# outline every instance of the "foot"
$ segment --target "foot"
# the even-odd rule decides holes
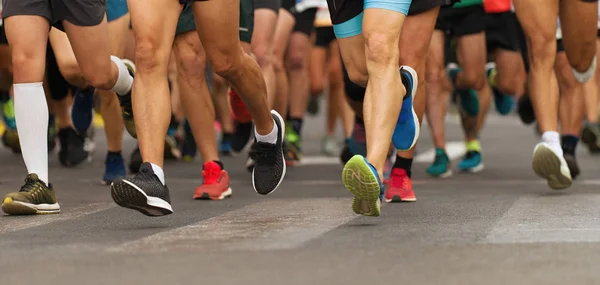
[[[385,201],[389,203],[392,202],[416,202],[416,197],[412,188],[411,180],[407,173],[404,169],[398,168],[393,168],[392,173],[389,180],[388,187],[385,194]]]
[[[231,134],[225,135],[225,133],[222,137],[220,142],[218,148],[220,155],[225,156],[231,156],[232,154],[232,136]]]
[[[105,172],[102,181],[102,185],[109,185],[119,178],[126,177],[126,171],[124,161],[120,153],[108,153],[106,157],[105,164]]]
[[[340,159],[343,165],[344,164],[345,165],[352,157],[355,154],[353,153],[352,152],[350,146],[351,140],[350,138],[345,140],[344,146],[340,154]]]
[[[252,147],[250,154],[250,156],[255,163],[252,173],[252,180],[253,186],[256,192],[263,195],[269,194],[276,190],[281,183],[286,173],[286,167],[283,154],[283,145],[285,125],[284,121],[278,113],[274,109],[271,113],[274,121],[278,129],[277,140],[275,144],[260,142],[256,142]]]
[[[442,178],[446,178],[452,176],[451,162],[444,149],[442,148],[437,148],[436,150],[434,162],[427,168],[426,173],[434,177]]]
[[[44,182],[40,180],[36,174],[32,173],[27,176],[25,180],[25,184],[21,187],[20,191],[7,194],[4,198],[1,207],[3,212],[10,215],[22,215],[45,214],[55,214],[60,212],[60,207],[56,200],[55,192],[52,187],[52,185],[47,186]]]
[[[587,122],[589,123],[586,123],[583,129],[581,138],[582,140],[586,145],[591,153],[599,153],[600,151],[600,129],[598,125],[598,124]]]
[[[531,124],[536,121],[535,114],[531,100],[528,95],[525,94],[520,97],[517,104],[517,112],[522,122],[527,125]]]
[[[572,183],[572,177],[567,163],[562,155],[561,155],[548,144],[540,141],[535,147],[533,156],[532,167],[535,173],[540,177],[546,179],[549,187],[556,190],[564,189],[570,187]]]
[[[118,179],[111,185],[111,194],[113,199],[119,206],[136,210],[147,216],[162,216],[172,214],[173,210],[171,205],[169,191],[168,187],[162,183],[154,173],[151,164],[146,162],[142,164],[137,174],[126,178]]]
[[[138,171],[140,168],[143,162],[143,161],[139,147],[138,145],[135,150],[132,153],[130,157],[129,169],[131,173],[138,173]]]
[[[211,161],[203,164],[203,184],[197,187],[194,194],[193,199],[200,199],[221,200],[231,196],[232,194],[232,190],[229,184],[229,177],[227,172],[217,163],[213,161]]]
[[[564,155],[563,155],[568,167],[571,174],[572,179],[574,180],[580,173],[580,169],[576,160],[575,155],[564,153]]]
[[[134,138],[138,138],[136,132],[133,112],[131,99],[132,91],[131,91],[124,95],[117,95],[118,100],[122,110],[122,115],[127,132]],[[131,61],[123,59],[123,62],[126,66],[131,76],[134,77],[135,75],[135,65]]]
[[[459,101],[461,109],[465,112],[468,116],[473,117],[477,116],[479,111],[479,104],[478,97],[476,91],[472,89],[460,90],[456,89],[456,81],[457,75],[462,69],[455,63],[448,64],[447,71],[455,90],[454,92]]]
[[[484,168],[484,164],[483,164],[481,152],[472,150],[474,151],[467,151],[467,152],[464,158],[459,162],[458,167],[461,172],[469,172],[474,173],[482,171]]]
[[[241,123],[236,121],[236,127],[232,139],[232,154],[236,154],[242,151],[249,143],[252,136],[253,126],[253,122]]]
[[[188,122],[186,121],[184,125],[184,136],[183,143],[181,149],[182,159],[187,162],[189,162],[193,161],[197,153],[197,146],[192,132]]]
[[[495,78],[497,74],[496,65],[493,61],[486,64],[486,74],[488,78],[489,83],[493,93],[494,103],[496,110],[500,115],[506,115],[510,113],[513,108],[514,104],[514,98],[505,94],[501,93],[497,87]]]
[[[361,155],[355,155],[348,161],[344,167],[342,175],[342,180],[347,190],[355,196],[352,205],[353,211],[357,214],[368,216],[380,216],[381,212],[381,196],[383,193],[383,185],[375,168]]]
[[[419,136],[420,126],[418,118],[413,107],[414,98],[417,91],[418,79],[416,71],[412,68],[408,66],[402,66],[400,70],[402,81],[406,90],[406,95],[403,100],[401,109],[394,131],[392,138],[392,141],[396,149],[402,151],[408,151],[415,145]]]
[[[319,104],[319,100],[320,96],[318,95],[312,95],[314,96],[310,96],[309,102],[307,107],[307,111],[310,115],[314,116],[318,114],[320,108]]]
[[[75,130],[69,127],[70,128],[66,128],[60,129],[58,136],[59,136],[60,147],[59,156],[59,160],[62,165],[66,167],[72,167],[76,166],[85,161],[90,159],[89,153],[85,147],[85,134],[83,135],[78,134]]]
[[[93,118],[93,109],[95,88],[91,87],[84,89],[75,88],[73,99],[73,104],[71,114],[72,121],[75,129],[78,133],[82,134],[86,133],[92,122]]]
[[[328,135],[323,138],[322,143],[322,153],[327,156],[335,156],[339,153],[340,149],[339,148],[338,143],[332,135]]]
[[[302,152],[298,143],[297,144],[291,143],[287,141],[284,141],[283,146],[284,156],[285,162],[287,166],[293,166],[300,162],[302,154]]]

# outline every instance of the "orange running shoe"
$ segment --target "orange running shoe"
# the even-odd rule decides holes
[[[229,97],[229,102],[232,113],[233,118],[237,121],[241,123],[248,123],[252,121],[252,118],[249,112],[241,99],[233,88],[230,88]]]
[[[207,200],[205,199],[216,200],[221,200],[228,197],[232,195],[232,190],[229,185],[229,177],[227,172],[221,168],[221,167],[217,162],[211,161],[203,164],[203,184],[197,187],[194,194],[193,198]]]
[[[416,197],[413,191],[411,181],[407,174],[406,170],[399,168],[393,168],[388,182],[388,186],[385,195],[385,201],[389,203],[390,202],[412,202],[416,201]]]

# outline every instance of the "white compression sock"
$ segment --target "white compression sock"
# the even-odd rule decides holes
[[[113,61],[117,67],[119,72],[118,74],[118,78],[115,84],[111,90],[119,95],[124,95],[128,93],[131,89],[133,84],[133,78],[130,74],[126,66],[122,60],[115,56],[111,56],[112,63]]]
[[[164,173],[163,169],[159,166],[152,163],[150,163],[152,167],[154,173],[159,179],[164,186],[165,184],[165,180]]]
[[[562,157],[563,153],[562,148],[560,142],[560,136],[558,132],[554,131],[547,131],[542,134],[542,142],[547,143],[553,151]]]
[[[255,128],[255,135],[256,139],[258,142],[262,142],[274,144],[277,142],[278,128],[277,124],[274,121],[274,126],[272,130],[269,134],[265,135],[264,136],[257,133]]]
[[[572,71],[576,79],[579,83],[585,83],[590,80],[593,76],[596,68],[596,63],[597,59],[595,55],[590,66],[585,72],[579,72],[573,68],[572,67]]]
[[[42,82],[13,84],[14,94],[14,99],[15,117],[22,155],[24,162],[29,173],[34,173],[38,175],[39,179],[48,184],[48,161],[47,138],[49,115],[48,108]]]

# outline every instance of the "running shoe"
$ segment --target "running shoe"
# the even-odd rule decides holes
[[[420,126],[418,118],[414,110],[413,105],[414,97],[415,97],[418,85],[418,79],[416,71],[412,68],[408,66],[403,66],[400,68],[401,78],[406,90],[406,95],[403,100],[401,110],[392,137],[392,141],[396,149],[402,151],[408,151],[415,145],[419,136]]]
[[[223,156],[231,156],[232,154],[232,141],[233,135],[231,134],[222,133],[221,139],[218,147],[219,153]]]
[[[55,148],[58,135],[57,127],[55,117],[54,115],[50,115],[49,117],[48,132],[48,153],[52,152]]]
[[[271,113],[274,121],[278,128],[277,141],[275,144],[260,142],[256,142],[252,147],[250,155],[255,164],[252,173],[252,180],[253,186],[256,192],[263,195],[269,194],[276,190],[283,180],[286,172],[286,167],[283,152],[283,145],[285,125],[284,121],[276,111],[272,110]]]
[[[233,118],[237,121],[241,123],[249,123],[253,120],[251,116],[245,105],[237,93],[233,88],[230,88],[229,95],[229,100],[230,106],[232,113]]]
[[[345,140],[344,145],[340,154],[340,159],[343,165],[344,164],[345,165],[352,157],[355,154],[351,152],[350,145],[350,138],[349,138]]]
[[[5,129],[5,130],[2,135],[2,141],[4,145],[8,148],[14,153],[21,153],[20,143],[17,130]]]
[[[110,185],[114,181],[119,178],[126,177],[126,171],[124,161],[120,153],[116,154],[117,153],[108,153],[106,157],[105,164],[105,172],[102,181],[102,185]]]
[[[38,178],[37,174],[31,173],[25,178],[25,184],[21,187],[20,191],[7,194],[4,198],[1,207],[3,212],[10,215],[23,215],[46,214],[55,214],[60,212],[60,207],[56,199],[55,192],[51,184],[47,185]]]
[[[589,123],[591,122],[586,122],[583,129],[581,138],[583,142],[587,145],[588,148],[591,153],[596,153],[600,152],[600,129],[598,125],[599,124]]]
[[[413,190],[411,180],[406,171],[406,170],[399,168],[393,168],[385,195],[385,201],[389,203],[392,202],[416,202],[416,197]]]
[[[333,156],[331,157],[338,155],[340,151],[338,144],[338,143],[333,135],[328,135],[322,138],[322,146],[321,151],[324,155],[329,156]]]
[[[442,148],[437,148],[436,150],[434,162],[427,168],[426,173],[434,177],[442,178],[446,178],[452,176],[451,162],[444,149]]]
[[[357,214],[368,216],[380,216],[381,212],[381,197],[384,194],[383,185],[375,168],[361,155],[355,155],[345,164],[342,174],[342,180],[346,189],[354,195],[352,206],[353,211]]]
[[[236,128],[235,126],[235,131],[232,138],[232,154],[238,154],[247,146],[251,139],[253,131],[253,123],[249,122],[245,123],[235,122]]]
[[[564,153],[563,153],[565,161],[566,161],[568,167],[571,174],[572,179],[574,180],[580,173],[580,169],[576,160],[575,155]]]
[[[172,214],[173,212],[170,199],[169,190],[167,186],[162,184],[158,177],[154,174],[151,164],[146,162],[142,164],[137,174],[125,178],[117,179],[111,186],[111,195],[116,204],[122,207],[136,210],[147,216],[162,216]]]
[[[197,153],[197,146],[190,126],[187,120],[186,121],[184,125],[184,136],[183,143],[181,149],[182,157],[184,161],[189,162],[193,161]]]
[[[527,125],[531,124],[536,121],[535,112],[531,100],[527,94],[521,96],[518,100],[517,107],[517,112],[522,122]]]
[[[126,130],[133,138],[137,138],[136,130],[135,127],[134,116],[132,107],[132,103],[131,99],[132,91],[131,91],[126,94],[122,95],[118,94],[117,97],[119,101],[122,110],[122,114]],[[130,60],[123,59],[123,62],[126,66],[131,76],[134,77],[135,75],[135,66]]]
[[[314,116],[318,114],[320,108],[319,103],[320,96],[318,95],[311,95],[307,107],[307,111],[310,115]]]
[[[293,166],[300,162],[302,154],[301,148],[300,148],[299,144],[295,144],[284,140],[283,148],[284,150],[284,158],[287,166]]]
[[[73,103],[71,112],[71,116],[74,128],[80,134],[86,133],[92,122],[93,118],[93,112],[94,98],[95,88],[91,86],[85,89],[75,88],[73,99]]]
[[[460,90],[456,89],[456,81],[457,75],[462,69],[455,63],[450,63],[447,67],[447,71],[452,84],[454,88],[454,96],[458,98],[461,108],[468,116],[473,117],[477,116],[479,109],[479,103],[476,91],[472,89]]]
[[[140,146],[136,146],[135,150],[132,153],[130,157],[129,169],[131,173],[138,173],[139,170],[143,162],[143,161],[139,147]]]
[[[546,179],[549,187],[556,190],[564,189],[570,187],[572,183],[572,179],[570,171],[566,161],[562,155],[558,155],[556,151],[552,149],[550,145],[541,141],[536,146],[533,154],[532,167],[535,173],[540,177]]]
[[[229,179],[228,173],[223,169],[219,163],[212,161],[203,164],[203,184],[197,187],[194,194],[193,198],[207,200],[205,199],[216,200],[221,200],[228,197],[232,196],[232,189],[230,188]]]
[[[458,167],[460,171],[465,172],[469,172],[474,173],[482,171],[484,168],[484,164],[483,164],[481,152],[477,151],[467,151],[464,158],[459,162]]]
[[[494,104],[497,112],[501,115],[505,115],[509,114],[513,107],[514,103],[514,98],[505,94],[501,93],[497,87],[496,80],[495,81],[497,74],[496,65],[493,61],[486,64],[486,74],[488,78],[488,81],[492,90],[494,100]]]
[[[83,135],[78,134],[74,129],[69,127],[67,128],[60,129],[58,136],[59,137],[60,149],[58,156],[61,164],[66,167],[73,167],[78,165],[85,161],[90,159],[89,152],[85,150],[85,134]]]
[[[0,100],[0,108],[2,111],[2,119],[7,129],[12,130],[16,130],[16,122],[15,117],[14,102],[13,100],[9,95],[8,98],[3,98],[7,100]]]

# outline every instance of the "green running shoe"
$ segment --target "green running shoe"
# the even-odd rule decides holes
[[[446,178],[452,176],[451,162],[444,149],[442,148],[437,148],[436,150],[434,162],[427,168],[426,173],[434,177],[442,178]]]
[[[381,212],[381,198],[383,194],[383,185],[381,182],[377,172],[366,160],[367,159],[360,155],[355,155],[345,164],[342,174],[342,181],[347,190],[354,195],[354,198],[352,208],[355,213],[366,216],[380,216]]]
[[[32,173],[27,176],[25,180],[25,184],[21,187],[20,191],[7,194],[4,198],[1,207],[3,212],[10,215],[23,215],[46,214],[55,214],[60,212],[60,207],[56,200],[55,192],[52,188],[52,185],[48,186],[38,178],[37,174]]]
[[[117,94],[117,97],[122,110],[122,115],[127,132],[134,138],[137,138],[137,134],[136,132],[133,112],[132,105],[132,90],[126,94],[122,95]],[[123,60],[123,61],[127,68],[129,73],[133,78],[135,75],[135,65],[131,61],[127,60]]]

